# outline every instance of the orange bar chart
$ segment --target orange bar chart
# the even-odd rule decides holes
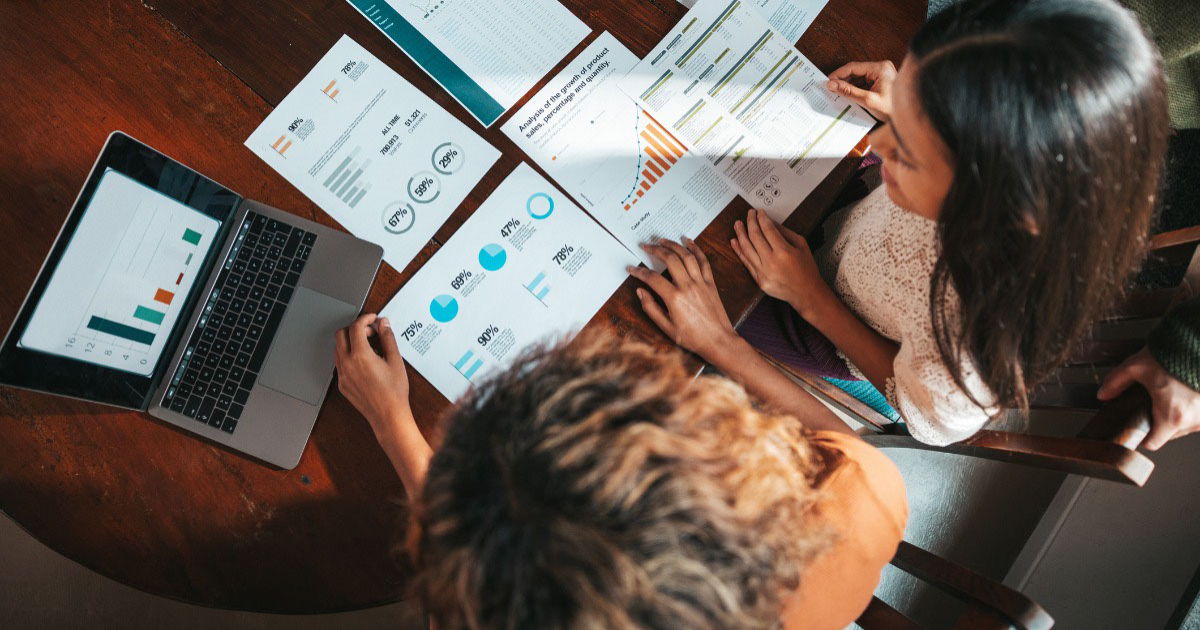
[[[335,88],[337,81],[336,79],[333,79],[322,91],[327,97],[336,102],[336,98],[340,91],[340,90]]]
[[[282,156],[285,156],[286,151],[292,146],[292,141],[286,139],[286,135],[281,135],[274,144],[270,147]]]
[[[642,110],[641,115],[645,122],[638,131],[639,141],[642,146],[642,162],[644,166],[640,173],[641,177],[626,200],[623,210],[628,211],[669,171],[674,164],[685,155],[686,150],[680,142],[647,113]]]

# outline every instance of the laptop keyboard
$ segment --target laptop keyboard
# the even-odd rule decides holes
[[[316,240],[316,234],[258,214],[250,212],[241,226],[230,253],[193,332],[162,403],[171,410],[230,434],[234,433],[277,330]]]

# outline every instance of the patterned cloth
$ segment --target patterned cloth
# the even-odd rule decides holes
[[[860,379],[850,368],[832,343],[809,323],[802,319],[790,305],[785,302],[768,297],[745,319],[738,331],[751,345],[786,366],[818,376],[854,397],[894,422],[900,420],[900,414],[887,403],[886,398],[868,381]]]
[[[747,317],[738,330],[739,334],[756,348],[784,365],[822,377],[829,377],[845,381],[858,381],[857,377],[851,372],[846,363],[838,354],[836,347],[809,323],[802,319],[790,305],[780,300],[767,297]]]

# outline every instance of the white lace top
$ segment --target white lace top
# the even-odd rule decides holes
[[[894,378],[887,380],[885,397],[901,415],[913,436],[924,443],[943,445],[966,439],[979,430],[997,409],[977,407],[958,386],[942,361],[934,339],[929,302],[931,276],[939,253],[936,223],[900,208],[891,201],[882,185],[864,199],[833,214],[825,224],[826,243],[815,255],[823,276],[852,312],[881,335],[900,344],[894,364]],[[993,400],[989,391],[968,360],[963,360],[963,371],[968,388],[982,401]],[[947,297],[953,301],[949,311],[951,325],[955,325],[958,308],[957,295],[950,290]],[[862,379],[861,373],[851,364],[850,369]]]

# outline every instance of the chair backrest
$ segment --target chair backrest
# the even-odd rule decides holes
[[[1088,476],[1142,486],[1153,470],[1153,462],[1136,450],[1150,429],[1150,398],[1144,387],[1135,386],[1118,398],[1101,405],[1095,395],[1103,372],[1145,346],[1145,336],[1155,321],[1181,299],[1189,299],[1200,294],[1200,226],[1159,234],[1151,242],[1146,268],[1155,271],[1173,271],[1174,286],[1132,290],[1104,321],[1098,323],[1092,338],[1074,351],[1070,363],[1032,393],[1030,406],[1035,409],[1065,409],[1092,412],[1091,419],[1075,437],[1060,437],[1001,431],[984,430],[967,440],[944,447],[931,446],[917,441],[902,427],[822,378],[773,362],[805,384],[822,400],[858,421],[873,432],[863,438],[877,447],[935,450]]]
[[[998,582],[916,546],[902,541],[891,564],[911,575],[960,599],[966,608],[952,628],[966,630],[1006,630],[1010,628],[1021,630],[1047,630],[1053,626],[1054,620],[1041,606],[1021,593]],[[866,630],[915,630],[923,627],[874,596],[871,603],[855,623]]]

